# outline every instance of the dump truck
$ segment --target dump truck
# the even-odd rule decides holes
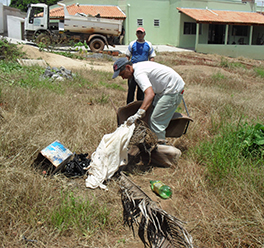
[[[121,36],[123,21],[121,20],[102,18],[98,15],[94,16],[78,13],[75,15],[70,15],[65,4],[61,3],[56,3],[64,8],[64,16],[63,20],[51,21],[49,15],[49,6],[42,3],[38,3],[36,4],[29,4],[27,12],[27,16],[25,19],[25,39],[38,43],[42,42],[42,43],[47,45],[54,44],[71,44],[81,42],[85,42],[93,52],[99,52],[103,50],[105,46],[109,46],[110,45],[114,47],[114,41],[116,37]]]

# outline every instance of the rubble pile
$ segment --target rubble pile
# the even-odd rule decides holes
[[[60,67],[59,69],[56,67],[52,67],[48,66],[43,74],[43,75],[40,76],[40,80],[49,78],[54,81],[62,81],[66,79],[72,79],[74,75],[73,75],[71,70],[68,70],[63,67]]]

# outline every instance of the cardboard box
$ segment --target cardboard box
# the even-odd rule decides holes
[[[63,165],[65,165],[71,158],[73,154],[72,152],[57,140],[52,143],[42,150],[40,152],[35,162],[35,166],[38,165],[37,167],[39,167],[48,174],[54,174],[60,170],[62,169]]]

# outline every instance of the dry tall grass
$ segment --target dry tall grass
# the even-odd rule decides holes
[[[131,231],[122,226],[122,208],[116,177],[108,183],[109,191],[85,189],[85,178],[68,179],[61,175],[49,178],[33,170],[31,166],[39,151],[57,139],[73,152],[93,154],[104,134],[113,132],[117,128],[116,114],[109,97],[117,108],[124,105],[126,96],[126,82],[120,79],[111,80],[111,74],[94,71],[78,71],[79,77],[73,81],[64,81],[61,85],[61,94],[48,89],[26,88],[8,85],[5,81],[0,82],[1,93],[0,98],[1,107],[0,118],[0,222],[2,227],[0,231],[0,241],[3,247],[129,247],[144,247],[136,235],[135,239]],[[242,116],[249,122],[257,120],[264,124],[264,80],[254,72],[254,66],[263,67],[263,62],[251,60],[225,58],[229,66],[236,62],[245,66],[228,67],[223,65],[222,57],[192,53],[159,53],[156,60],[174,68],[186,80],[185,99],[189,113],[195,121],[189,125],[188,134],[178,139],[169,140],[184,152],[178,164],[171,168],[155,168],[142,174],[131,175],[132,180],[136,183],[167,212],[186,222],[186,229],[193,235],[195,247],[264,247],[264,198],[249,187],[240,187],[241,182],[230,179],[233,189],[227,184],[215,189],[210,187],[205,176],[206,168],[196,163],[187,151],[203,140],[213,137],[225,122],[238,123]],[[72,227],[62,232],[52,226],[50,214],[61,204],[61,194],[66,191],[73,192],[76,197],[82,197],[107,208],[110,212],[105,226],[99,227],[94,231],[82,233]],[[150,191],[149,179],[161,179],[173,188],[173,197],[165,201],[161,200]],[[180,108],[184,113],[184,107],[182,103]],[[125,90],[117,89],[116,85]]]

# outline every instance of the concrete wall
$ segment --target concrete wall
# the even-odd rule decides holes
[[[24,19],[19,17],[13,16],[9,16],[8,14],[7,19],[7,28],[8,32],[7,36],[10,38],[20,39],[20,40],[24,39]]]
[[[171,34],[169,32],[170,21],[168,17],[169,15],[169,2],[164,0],[165,1],[141,0],[128,0],[127,3],[127,8],[126,13],[127,17],[126,24],[126,30],[128,30],[125,40],[127,44],[131,41],[136,40],[136,29],[139,27],[137,23],[138,18],[143,20],[143,26],[146,30],[146,34],[145,39],[150,41],[153,45],[158,44],[168,44],[168,38]],[[154,20],[159,20],[159,26],[154,26]]]
[[[1,22],[3,27],[2,33],[1,30],[1,23],[0,25],[0,34],[4,34],[2,35],[6,36],[8,32],[7,25],[7,16],[15,16],[20,18],[24,18],[26,17],[26,13],[24,12],[22,12],[18,9],[2,5],[2,15],[1,12],[1,3],[0,6],[0,24]]]
[[[4,32],[4,16],[3,9],[3,5],[4,4],[0,3],[0,34],[3,34]]]
[[[196,34],[184,34],[184,30],[183,30],[184,25],[179,25],[179,30],[180,32],[178,46],[182,47],[183,48],[194,48],[195,44],[196,36]],[[196,26],[196,22],[191,18],[185,15],[181,15],[179,23],[189,22],[194,23]],[[201,36],[200,34],[199,36]],[[200,40],[200,37],[199,38]]]
[[[225,56],[234,57],[242,57],[249,58],[253,59],[264,60],[264,53],[262,52],[261,52],[264,48],[263,46],[259,46],[239,45],[217,45],[209,44],[211,45],[205,44],[198,44],[196,48],[196,52],[204,53],[208,54],[217,54]]]

